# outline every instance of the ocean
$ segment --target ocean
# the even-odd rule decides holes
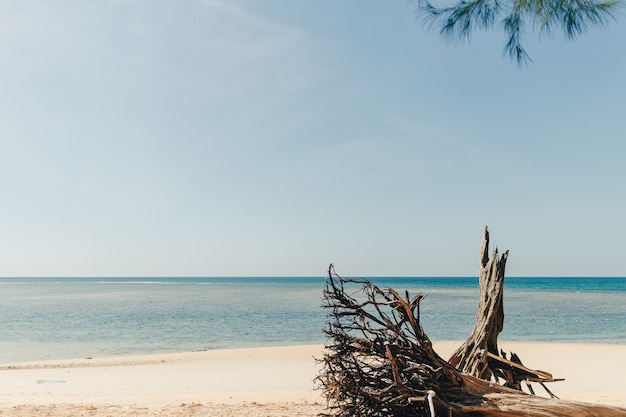
[[[328,320],[326,311],[320,307],[325,278],[321,277],[268,278],[0,278],[0,364],[22,361],[233,348],[326,343],[324,329]],[[505,281],[504,306],[505,319],[500,341],[591,342],[626,344],[626,278],[541,278],[507,277]],[[423,329],[432,340],[464,340],[473,329],[478,305],[478,279],[474,277],[453,277],[439,278],[418,277],[414,278],[367,278],[379,286],[427,294],[420,307]]]

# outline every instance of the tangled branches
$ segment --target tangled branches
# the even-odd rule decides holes
[[[421,293],[412,297],[405,291],[403,296],[393,289],[381,289],[365,280],[343,279],[336,274],[331,263],[324,292],[323,307],[329,310],[330,321],[325,332],[331,340],[323,357],[319,361],[324,365],[316,380],[327,400],[327,412],[321,417],[444,417],[519,417],[532,415],[547,417],[582,416],[626,417],[626,410],[612,407],[563,401],[538,397],[460,372],[434,352],[432,344],[420,326],[420,303],[425,297]],[[488,353],[490,361],[497,360],[498,370],[508,366],[517,371],[527,369],[519,364]]]
[[[383,290],[364,280],[343,279],[336,274],[332,265],[330,265],[324,295],[324,307],[330,310],[331,321],[326,333],[333,341],[323,359],[324,369],[317,378],[329,402],[329,410],[338,417],[359,416],[430,416],[432,412],[428,399],[429,392],[449,393],[451,401],[462,382],[450,366],[433,351],[431,343],[420,325],[419,307],[424,295],[420,293],[411,298],[406,290],[403,298],[395,290],[388,288]],[[348,287],[356,289],[348,294]]]

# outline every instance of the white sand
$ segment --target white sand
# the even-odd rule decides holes
[[[549,389],[560,398],[566,400],[596,403],[626,408],[626,349],[626,345],[579,343],[541,343],[519,342],[499,342],[499,348],[508,353],[514,351],[528,368],[546,371],[550,373],[556,378],[565,378],[565,380],[546,384]],[[461,342],[442,342],[434,344],[435,350],[443,357],[447,359]],[[536,395],[547,396],[546,392],[539,385],[533,385]]]
[[[195,415],[272,417],[285,416],[315,416],[324,409],[324,400],[314,388],[313,379],[319,370],[313,357],[321,357],[323,346],[302,346],[223,350],[188,353],[38,362],[0,366],[0,416],[29,416],[38,415],[61,416],[191,416]],[[591,402],[626,407],[626,345],[514,343],[501,342],[501,349],[515,351],[528,367],[551,372],[555,377],[567,380],[550,384],[549,388],[562,399]],[[435,342],[435,350],[445,359],[461,342]],[[535,392],[543,394],[541,386]]]

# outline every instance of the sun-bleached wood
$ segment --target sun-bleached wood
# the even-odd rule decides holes
[[[406,290],[403,294],[391,288],[381,289],[366,280],[344,279],[335,274],[333,264],[329,266],[323,305],[330,313],[326,334],[330,339],[325,355],[318,361],[324,365],[316,380],[328,403],[327,411],[320,415],[328,417],[428,417],[434,415],[442,417],[570,417],[626,417],[626,409],[601,405],[580,403],[536,396],[521,391],[520,382],[542,382],[554,381],[551,374],[543,371],[535,371],[524,366],[514,353],[509,360],[498,352],[497,337],[504,325],[503,294],[504,271],[508,252],[498,258],[497,248],[489,258],[489,233],[485,227],[481,252],[480,276],[481,296],[476,326],[468,339],[451,357],[457,361],[454,365],[441,358],[434,350],[420,323],[420,304],[425,297],[421,292],[411,298]]]
[[[487,352],[499,356],[500,354],[497,341],[499,335],[503,328],[504,320],[503,295],[504,291],[505,268],[509,252],[505,251],[499,258],[498,249],[494,249],[493,253],[489,257],[489,231],[485,225],[480,253],[479,279],[480,293],[479,307],[476,321],[473,331],[466,341],[456,350],[448,361],[460,371],[484,379],[495,379],[494,371],[488,366],[488,359]]]

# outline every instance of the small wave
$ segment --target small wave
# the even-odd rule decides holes
[[[150,285],[178,285],[179,283],[180,282],[166,281],[129,281],[121,280],[119,281],[96,281],[93,283],[98,284],[126,284],[139,285],[143,284]]]

